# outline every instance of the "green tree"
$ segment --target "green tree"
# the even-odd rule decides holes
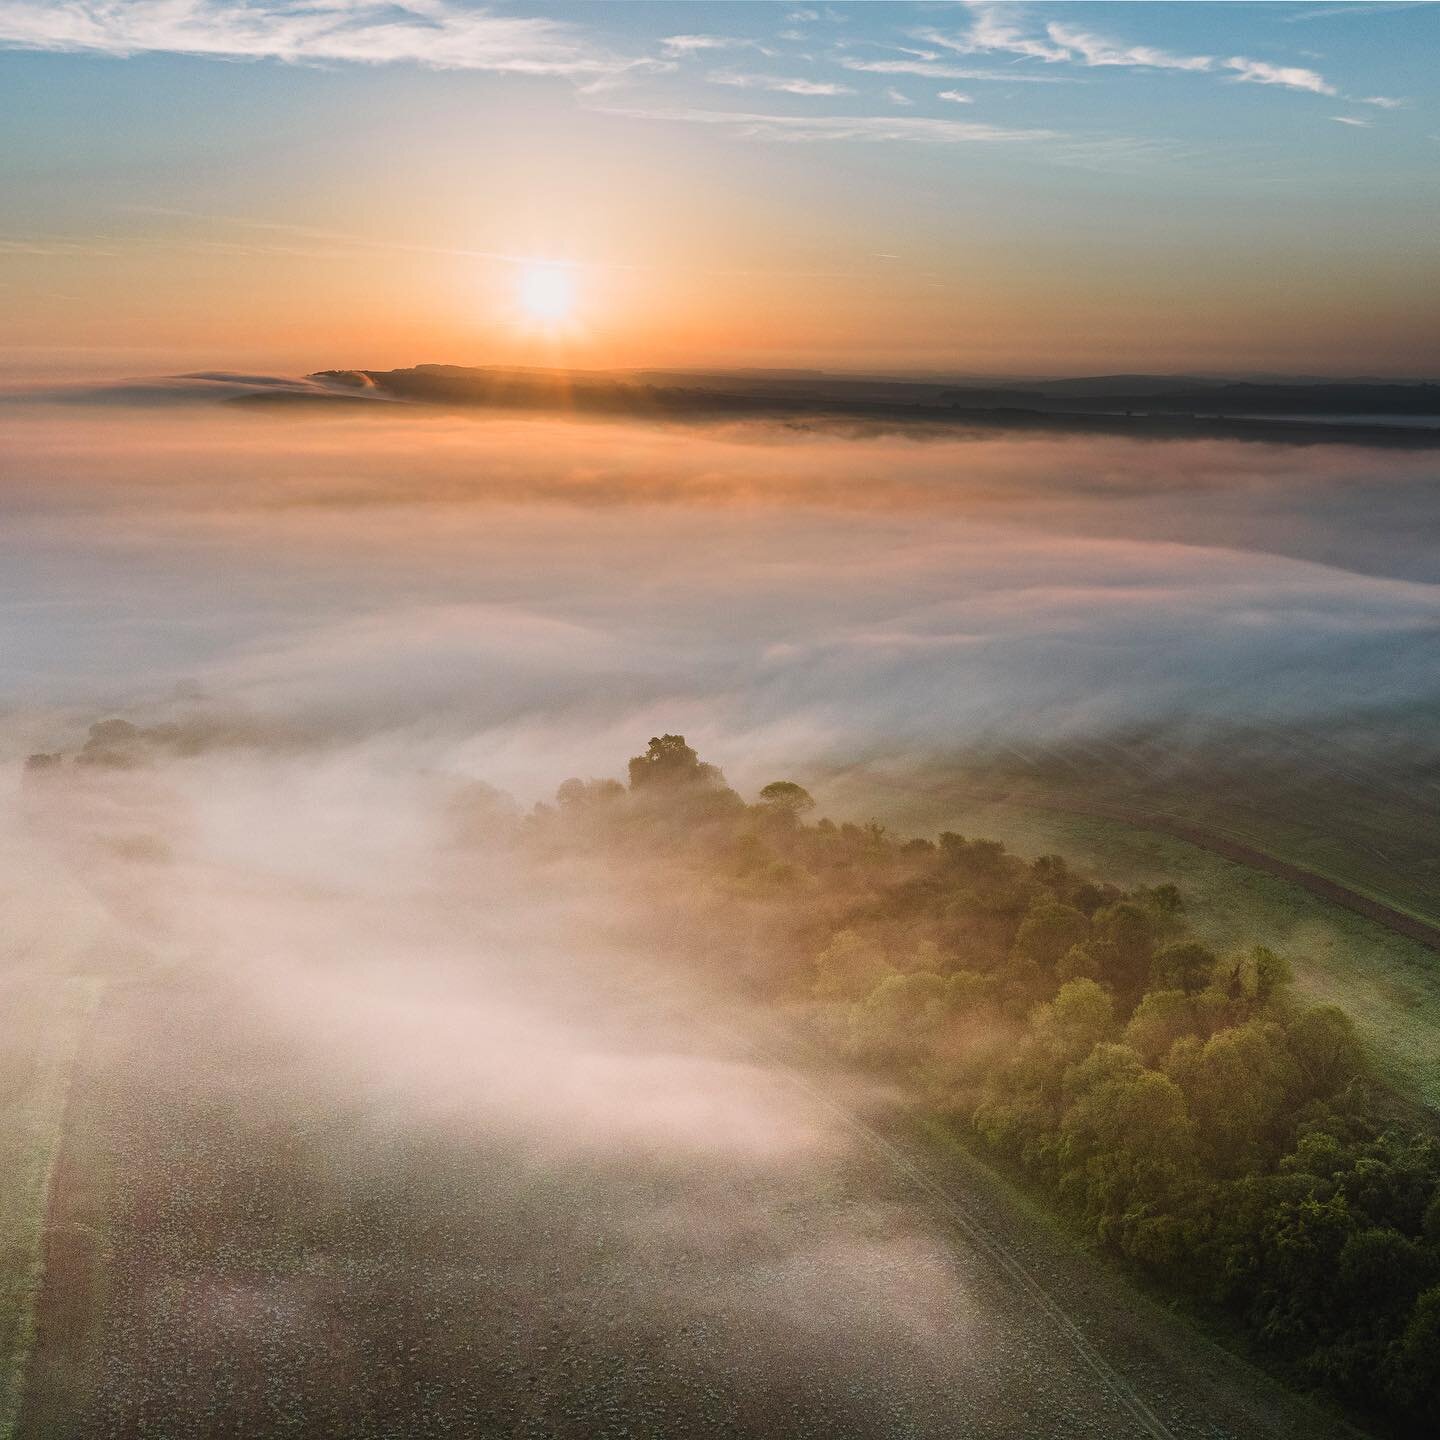
[[[950,1013],[960,1015],[971,1013],[994,999],[996,988],[995,978],[972,970],[961,969],[946,976],[945,1003]],[[1440,1214],[1440,1204],[1437,1204],[1437,1214]]]
[[[701,761],[696,751],[687,745],[683,736],[668,734],[651,738],[646,752],[631,759],[627,765],[631,789],[651,787],[671,787],[702,784],[711,785],[723,784],[723,777],[716,767]]]
[[[1232,1173],[1262,1163],[1262,1157],[1276,1140],[1300,1079],[1283,1030],[1275,1023],[1253,1020],[1243,1025],[1222,1030],[1210,1038],[1187,1063],[1166,1066],[1187,1094],[1198,1129],[1223,1173]],[[1181,1050],[1182,1040],[1171,1054]]]
[[[1031,1030],[1064,1064],[1083,1058],[1098,1043],[1108,1037],[1114,1027],[1114,1004],[1111,995],[1094,980],[1080,979],[1063,984],[1051,1002],[1037,1006],[1031,1017]]]
[[[1280,996],[1292,979],[1291,968],[1285,958],[1264,946],[1255,946],[1228,961],[1224,967],[1219,967],[1223,972],[1223,982],[1230,999],[1253,1005],[1263,1005]]]
[[[1373,1318],[1388,1311],[1408,1309],[1418,1293],[1433,1275],[1434,1266],[1418,1243],[1388,1226],[1373,1226],[1350,1233],[1339,1256],[1337,1280],[1355,1314]]]
[[[811,795],[797,783],[784,780],[768,783],[759,791],[759,800],[768,812],[785,817],[792,822],[798,821],[802,815],[814,809],[815,802]]]
[[[1118,995],[1132,1001],[1144,990],[1154,955],[1157,925],[1154,916],[1141,906],[1131,901],[1121,901],[1098,912],[1094,918],[1095,939],[1089,948],[1100,966],[1103,978],[1114,987]]]
[[[1089,922],[1083,913],[1071,906],[1046,898],[1032,905],[1016,934],[1012,950],[1012,962],[1052,973],[1060,959],[1074,946],[1082,942],[1089,932]]]
[[[922,972],[910,974],[892,973],[884,977],[856,1008],[854,1018],[854,1035],[856,1046],[861,1052],[896,1060],[918,1059],[924,1053],[933,1032],[945,1015],[946,982],[938,975]]]
[[[1310,1097],[1323,1098],[1333,1095],[1362,1072],[1364,1065],[1363,1051],[1349,1016],[1337,1006],[1327,1004],[1308,1007],[1293,1018],[1285,1028],[1289,1046],[1299,1069],[1305,1093]]]
[[[1194,1002],[1184,991],[1177,989],[1148,991],[1132,1014],[1124,1033],[1125,1043],[1130,1046],[1148,1063],[1155,1063],[1168,1054],[1175,1042],[1183,1036],[1196,1034],[1196,1014]]]
[[[1440,1284],[1426,1290],[1418,1296],[1397,1341],[1393,1345],[1386,1359],[1387,1388],[1394,1407],[1420,1420],[1440,1414]]]
[[[1065,1113],[1061,1131],[1072,1154],[1080,1154],[1127,1170],[1140,1160],[1170,1164],[1188,1159],[1194,1144],[1184,1093],[1165,1073],[1143,1067],[1139,1056],[1125,1045],[1101,1044],[1075,1071],[1068,1083],[1078,1094]]]
[[[1187,994],[1194,994],[1207,987],[1217,960],[1216,955],[1206,947],[1194,942],[1181,942],[1165,946],[1156,953],[1151,963],[1149,981],[1150,989],[1177,989]]]

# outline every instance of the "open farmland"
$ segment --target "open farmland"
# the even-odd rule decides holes
[[[112,989],[80,1067],[51,1207],[40,1336],[19,1434],[26,1437],[347,1436],[1016,1435],[1303,1437],[1348,1433],[1141,1299],[1040,1221],[980,1167],[949,1163],[942,1184],[869,1126],[887,1124],[891,1101],[830,1076],[799,1077],[752,1051],[740,1030],[694,1025],[682,1032],[654,995],[583,977],[557,952],[537,962],[531,937],[526,966],[493,957],[457,1004],[452,973],[442,980],[460,1051],[404,1057],[342,1017],[329,1038],[349,1067],[344,1085],[232,980],[137,980]],[[540,1050],[506,1052],[507,1077],[467,1050],[501,1043],[476,1015],[497,996]],[[543,1074],[569,1065],[580,1090],[555,1092]],[[395,1016],[402,1048],[417,1017]],[[476,1073],[488,1076],[486,1098],[470,1096]],[[433,947],[448,920],[414,943]]]

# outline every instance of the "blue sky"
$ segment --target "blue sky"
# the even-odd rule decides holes
[[[0,0],[0,295],[15,301],[6,346],[300,351],[299,328],[360,335],[357,305],[385,357],[431,341],[472,358],[534,349],[484,313],[514,264],[539,254],[593,273],[591,324],[567,349],[599,362],[762,359],[1013,368],[1050,347],[1057,363],[1133,355],[1135,363],[1297,367],[1410,371],[1436,367],[1434,222],[1440,217],[1440,7],[1414,4],[786,5],[697,3],[475,6],[460,0]],[[474,267],[474,313],[451,325],[465,265]],[[749,311],[756,320],[744,334],[726,318]]]

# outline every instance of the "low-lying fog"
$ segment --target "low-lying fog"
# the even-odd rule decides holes
[[[105,711],[238,722],[277,737],[367,744],[406,764],[457,767],[531,800],[569,773],[611,773],[640,736],[677,729],[741,781],[858,755],[944,751],[984,735],[1054,738],[1153,716],[1220,721],[1309,717],[1434,694],[1440,539],[1435,457],[1327,446],[900,435],[756,424],[716,427],[414,413],[399,407],[319,415],[236,412],[212,400],[171,407],[20,404],[7,403],[0,569],[6,748],[13,754],[66,739],[67,726]]]
[[[458,1192],[405,1188],[397,1212],[456,1248],[444,1271],[405,1271],[431,1325],[496,1305],[494,1395],[545,1368],[532,1295],[545,1292],[545,1334],[578,1368],[531,1417],[554,1433],[595,1434],[594,1413],[674,1386],[684,1415],[781,1434],[774,1406],[800,1395],[816,1434],[990,1432],[1067,1433],[1067,1413],[1105,1414],[1106,1434],[1158,1433],[1083,1349],[1064,1350],[1020,1290],[953,1250],[897,1196],[853,1191],[854,1134],[753,1049],[752,1019],[716,1015],[633,929],[636,913],[604,873],[527,871],[503,846],[503,804],[480,847],[454,844],[457,785],[482,780],[529,804],[570,775],[615,775],[652,733],[682,732],[742,790],[862,757],[938,757],[978,738],[1075,736],[1153,716],[1205,722],[1317,717],[1433,695],[1440,598],[1432,458],[1346,449],[897,435],[799,426],[708,427],[380,411],[280,415],[219,406],[0,402],[5,438],[0,537],[3,757],[10,765],[0,869],[10,970],[155,978],[158,999],[118,987],[96,1046],[115,1070],[117,1152],[194,1165],[185,1117],[213,1099],[308,1139],[311,1117],[336,1118],[300,1188],[331,1180],[384,1210],[381,1175],[398,1136],[428,1135],[427,1166],[460,1156]],[[333,1318],[342,1291],[374,1315],[390,1304],[367,1271],[318,1269],[227,1304],[223,1347],[135,1303],[126,1342],[213,1393],[216,1354],[276,1344],[291,1358],[360,1342]],[[179,724],[183,743],[141,770],[75,770],[20,783],[26,753],[72,749],[105,716]],[[153,1295],[166,1247],[124,1249],[116,1253],[136,1296]],[[222,1283],[205,1262],[172,1281],[187,1306]],[[616,1350],[651,1367],[621,1384],[595,1368]],[[124,1355],[108,1371],[117,1406],[141,1402]],[[664,1342],[614,1328],[626,1317],[665,1315]],[[265,1067],[248,1072],[240,1034],[265,1036]],[[293,1385],[326,1387],[327,1351]]]
[[[137,771],[83,767],[32,777],[21,793],[3,851],[8,977],[43,970],[104,982],[67,1112],[70,1125],[102,1133],[105,1259],[99,1372],[75,1433],[167,1433],[193,1412],[222,1415],[238,1434],[309,1434],[328,1416],[343,1435],[894,1436],[1069,1434],[1073,1415],[1105,1415],[1108,1436],[1154,1436],[1146,1406],[1105,1360],[986,1252],[959,1244],[865,1145],[837,1104],[863,1117],[879,1092],[841,1074],[807,1082],[774,1058],[771,1026],[697,984],[674,948],[656,943],[640,878],[576,861],[530,864],[505,844],[505,810],[465,808],[441,777],[382,771],[373,753],[259,751],[164,758]],[[1181,1434],[1198,1436],[1228,1399],[1158,1367]]]

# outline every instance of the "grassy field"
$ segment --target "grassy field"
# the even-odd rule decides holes
[[[8,1044],[0,1055],[0,1440],[9,1440],[15,1429],[35,1327],[35,1307],[43,1274],[43,1235],[47,1196],[62,1137],[68,1096],[76,1055],[99,997],[101,982],[87,977],[46,978],[7,982],[0,989],[7,1025]]]
[[[1440,956],[1422,944],[1306,892],[1296,884],[1225,859],[1195,844],[1133,824],[1011,801],[979,801],[912,793],[900,797],[853,791],[841,795],[834,811],[852,811],[858,798],[900,830],[931,831],[946,829],[999,839],[1019,854],[1061,853],[1078,865],[1121,885],[1173,881],[1183,890],[1192,926],[1205,941],[1220,948],[1257,943],[1268,945],[1291,958],[1302,993],[1341,1005],[1354,1019],[1382,1076],[1399,1090],[1440,1111]]]
[[[1078,810],[1124,816],[1153,815],[1248,845],[1423,920],[1440,924],[1440,765],[1424,743],[1432,730],[1427,716],[1398,714],[1368,727],[1356,723],[1330,733],[1257,728],[1191,746],[1167,733],[1121,737],[1113,742],[1073,743],[1064,747],[1015,749],[962,766],[954,777],[959,785]]]

